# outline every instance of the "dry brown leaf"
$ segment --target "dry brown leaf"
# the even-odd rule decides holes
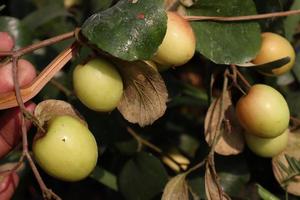
[[[185,174],[180,174],[174,177],[169,181],[165,187],[162,197],[162,200],[189,200],[188,186],[186,180],[186,174],[184,173]]]
[[[290,132],[289,135],[287,148],[277,156],[273,157],[272,162],[273,172],[276,179],[279,183],[283,189],[285,189],[283,183],[282,185],[282,181],[286,179],[287,175],[285,171],[280,167],[279,163],[281,162],[284,166],[288,168],[289,166],[287,161],[285,157],[285,155],[287,155],[296,159],[296,160],[300,160],[300,156],[299,152],[300,146],[300,133],[299,131],[297,132]],[[289,182],[286,189],[287,191],[288,192],[297,196],[300,196],[300,176],[296,176],[294,181]]]
[[[231,198],[222,191],[219,192],[218,186],[217,185],[216,180],[212,175],[211,167],[207,165],[205,173],[205,188],[206,196],[208,200],[230,200]]]
[[[76,110],[72,107],[72,105],[64,101],[60,100],[59,100],[49,99],[51,100],[46,100],[39,103],[36,107],[34,112],[34,116],[38,119],[40,125],[42,126],[53,117],[61,115],[69,115],[74,117],[80,120],[86,125],[86,123]]]
[[[226,91],[223,99],[224,101],[223,106],[225,113],[221,113],[221,97],[214,100],[208,110],[205,119],[205,138],[207,143],[211,146],[215,136],[219,137],[218,141],[215,147],[215,152],[221,155],[235,155],[240,153],[243,151],[245,144],[244,139],[242,133],[242,129],[238,123],[236,118],[229,91]],[[219,120],[224,120],[224,127],[223,125],[220,131],[216,131]]]
[[[123,96],[118,106],[118,109],[121,113],[125,119],[132,123],[138,123],[142,127],[148,125],[150,125],[164,114],[166,109],[166,105],[168,94],[165,84],[162,78],[159,73],[152,67],[141,61],[131,62],[122,61],[118,60],[120,61],[116,61],[122,75],[124,83],[124,91]]]

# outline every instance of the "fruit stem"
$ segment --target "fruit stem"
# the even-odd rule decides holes
[[[251,85],[249,82],[244,76],[237,68],[235,65],[231,65],[230,67],[233,73],[233,75],[229,77],[233,78],[232,79],[235,85],[235,87],[236,87],[241,91],[242,91],[243,94],[247,93],[252,86]],[[238,83],[237,78],[239,78],[242,82],[245,87],[246,91],[246,92],[243,90],[242,89]]]

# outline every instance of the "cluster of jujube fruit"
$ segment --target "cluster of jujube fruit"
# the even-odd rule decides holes
[[[49,121],[46,135],[36,138],[33,147],[33,151],[38,164],[47,172],[51,175],[57,178],[68,181],[75,181],[80,180],[88,176],[95,166],[98,158],[98,151],[96,142],[92,134],[84,124],[79,120],[73,117],[67,116],[58,116]],[[288,106],[283,96],[276,90],[269,86],[261,84],[258,84],[251,87],[247,94],[240,98],[236,106],[236,114],[241,124],[246,131],[245,135],[246,143],[251,150],[258,155],[266,157],[271,157],[279,153],[286,147],[288,138],[289,112]],[[73,83],[75,92],[80,101],[87,107],[92,110],[100,112],[110,112],[118,106],[123,94],[123,83],[122,78],[115,64],[103,57],[98,57],[92,59],[81,65],[76,66],[73,75]],[[178,14],[173,12],[167,12],[168,17],[166,34],[162,42],[152,60],[151,65],[160,70],[185,64],[193,57],[196,46],[196,39],[192,28],[189,23]],[[261,72],[264,74],[274,76],[282,74],[290,70],[295,61],[295,53],[292,47],[286,39],[274,33],[262,33],[262,48],[257,56],[252,62],[257,65],[266,63],[286,57],[290,58],[290,62],[283,66],[273,69],[269,73]],[[55,149],[52,148],[53,144],[57,144]]]
[[[33,148],[33,153],[38,164],[50,175],[56,178],[66,181],[77,181],[82,179],[89,175],[96,165],[98,154],[98,150],[95,138],[85,125],[79,119],[66,115],[51,118],[47,123],[47,134],[38,134],[34,141]],[[83,104],[90,109],[99,112],[109,112],[113,110],[118,106],[123,94],[123,83],[122,78],[115,64],[103,57],[97,57],[91,59],[85,63],[76,66],[73,73],[73,84],[76,95]],[[168,12],[167,31],[163,41],[153,58],[152,62],[145,62],[159,70],[181,65],[186,63],[193,57],[195,50],[195,37],[192,29],[188,22],[176,13]]]
[[[249,148],[256,154],[263,157],[272,157],[284,150],[288,143],[290,113],[288,105],[283,96],[276,90],[268,85],[260,84],[256,84],[250,88],[248,94],[240,98],[236,106],[236,112],[238,119],[245,130],[245,139]],[[261,72],[264,74],[270,76],[277,76],[285,73],[293,67],[295,60],[295,51],[289,42],[282,36],[272,33],[267,32],[262,34],[262,45],[259,53],[253,61],[256,64],[263,64],[277,60],[288,56],[291,60],[286,64],[280,67],[272,69],[270,72]]]

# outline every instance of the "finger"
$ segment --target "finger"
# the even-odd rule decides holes
[[[14,172],[9,172],[0,176],[0,200],[10,200],[12,197],[17,186],[19,182],[19,178],[17,174]]]
[[[0,32],[0,51],[8,51],[12,50],[12,49],[14,45],[14,41],[12,37],[6,32]]]
[[[21,58],[18,62],[18,74],[20,86],[25,86],[31,82],[36,76],[36,71],[34,67],[31,63],[26,60],[22,59]],[[3,93],[14,90],[14,85],[12,73],[12,64],[11,62],[3,66],[0,66],[0,93]]]
[[[4,156],[13,149],[15,145],[19,143],[22,133],[21,135],[20,109],[18,108],[14,108],[6,111],[0,118],[0,158]],[[31,102],[29,102],[25,104],[26,109],[30,112],[32,113],[33,112],[35,108],[35,104]],[[28,131],[32,123],[30,121],[26,120],[26,127]]]

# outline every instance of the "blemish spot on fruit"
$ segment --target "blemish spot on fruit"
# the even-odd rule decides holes
[[[62,141],[65,142],[66,142],[66,138],[63,138]]]

